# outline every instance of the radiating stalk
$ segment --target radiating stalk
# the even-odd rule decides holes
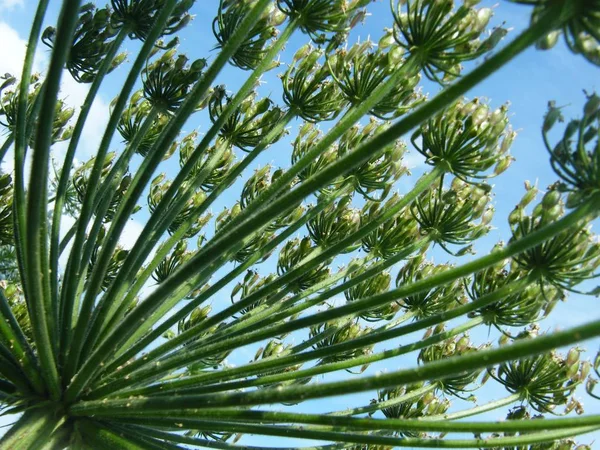
[[[37,127],[32,158],[31,175],[27,196],[26,242],[25,246],[27,270],[30,274],[28,281],[28,304],[31,312],[30,317],[43,376],[53,399],[58,399],[60,395],[60,384],[56,358],[58,325],[55,313],[57,309],[52,301],[50,289],[50,268],[48,251],[47,210],[48,178],[49,160],[56,101],[59,91],[62,72],[71,46],[72,36],[77,22],[80,0],[64,0],[58,23],[54,47],[47,76],[41,93],[42,97],[39,122]]]
[[[51,241],[50,248],[51,292],[51,297],[55,307],[60,309],[56,313],[60,330],[64,313],[59,302],[58,288],[60,247],[59,243],[62,214],[73,162],[85,123],[104,77],[110,69],[114,58],[120,46],[127,36],[129,30],[124,26],[119,32],[111,44],[111,48],[95,76],[81,108],[68,146],[55,196],[52,225],[50,237]]]
[[[119,93],[118,99],[114,105],[98,150],[95,155],[96,159],[88,180],[89,186],[97,186],[100,181],[104,163],[108,149],[122,113],[125,108],[131,92],[138,81],[138,77],[147,62],[147,58],[161,34],[164,27],[177,3],[177,0],[167,0],[157,15],[154,24],[150,30],[126,79]],[[61,292],[61,301],[62,309],[73,312],[77,288],[80,278],[81,265],[79,260],[80,254],[76,251],[71,251],[64,274]],[[94,189],[88,189],[84,198],[79,215],[73,248],[82,248],[87,239],[86,235],[89,222],[97,205],[96,200],[96,193]],[[72,315],[64,315],[61,327],[61,360],[67,359],[63,349],[69,348],[72,331]]]

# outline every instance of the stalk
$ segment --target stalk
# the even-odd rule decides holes
[[[0,148],[0,162],[3,161],[6,154],[13,143],[14,141],[14,133],[10,133]]]
[[[32,384],[36,393],[40,394],[44,392],[43,382],[40,376],[37,361],[29,344],[21,328],[13,314],[4,292],[0,290],[0,336],[4,337],[5,342],[10,343],[10,348],[15,360],[18,361],[21,368],[26,375],[27,380]]]
[[[435,168],[429,175],[422,178],[415,186],[412,191],[405,196],[392,208],[376,220],[371,222],[338,243],[326,249],[319,249],[304,260],[296,267],[254,293],[199,324],[196,332],[204,330],[248,306],[274,290],[296,279],[308,270],[331,257],[336,255],[342,250],[373,231],[381,224],[390,219],[433,183],[443,171]],[[141,363],[137,361],[125,369],[128,373]],[[159,354],[161,347],[174,345],[168,342],[155,350],[154,354]],[[157,290],[169,282],[167,279]],[[152,293],[146,301],[153,300]],[[179,336],[173,339],[185,339]],[[134,315],[136,311],[133,311],[130,317]],[[306,309],[302,305],[300,309]]]
[[[476,415],[497,409],[501,407],[506,406],[521,400],[522,396],[519,394],[513,394],[498,400],[488,402],[488,403],[464,410],[451,413],[423,417],[419,420],[430,421],[443,421],[459,419]]]
[[[174,289],[201,266],[209,264],[232,245],[288,209],[290,205],[296,204],[304,198],[374,155],[378,149],[383,148],[449,104],[472,87],[489,76],[539,39],[554,27],[561,17],[553,11],[548,18],[535,23],[512,42],[480,66],[446,89],[429,102],[388,129],[361,146],[356,150],[345,155],[289,192],[272,201],[266,202],[266,196],[260,197],[261,203],[266,205],[259,211],[253,211],[249,208],[237,218],[236,224],[214,238],[169,280],[163,284],[164,290],[158,288],[139,308],[152,308],[153,302],[160,302],[160,298]],[[303,163],[308,164],[318,153],[312,154],[323,145],[331,145],[327,141],[328,137],[334,137],[337,131],[349,122],[354,123],[354,113],[367,104],[366,102],[351,114],[347,114],[318,145],[279,179],[277,185],[287,175],[303,169]],[[401,72],[417,62],[409,59]],[[272,192],[277,188],[274,184],[267,192]],[[559,13],[564,13],[562,6]],[[369,107],[361,116],[370,109]]]
[[[32,448],[39,448],[40,443],[44,442],[47,443],[53,441],[53,434],[56,433],[56,429],[62,425],[64,419],[58,417],[51,411],[46,411],[42,408],[38,408],[26,411],[14,425],[8,431],[0,441],[0,450],[28,450]]]
[[[189,314],[197,307],[210,298],[230,282],[275,248],[324,209],[335,199],[337,194],[335,194],[321,202],[276,237],[258,253],[252,256],[246,261],[233,269],[226,275],[193,300],[189,302],[180,310],[167,319],[145,337],[144,335],[145,329],[138,329],[128,340],[123,347],[129,349],[107,366],[103,373],[111,373],[151,343],[174,325],[181,319]],[[165,343],[154,351],[153,355],[161,356],[206,328],[203,324],[199,324]],[[172,306],[168,304],[158,310],[156,314],[159,318],[163,310],[167,310]],[[144,363],[138,360],[132,365],[141,365]],[[133,345],[140,336],[144,336],[139,342]],[[148,361],[153,358],[149,354]],[[128,366],[127,371],[132,369]]]
[[[211,420],[189,419],[182,418],[172,419],[166,418],[162,419],[150,418],[144,420],[129,417],[121,420],[126,423],[139,423],[176,429],[179,424],[186,427],[204,431],[211,431],[215,430],[295,438],[364,444],[383,445],[402,447],[423,448],[495,448],[548,442],[595,431],[600,428],[598,425],[584,426],[576,428],[558,429],[554,431],[534,432],[523,435],[484,439],[452,439],[408,438],[404,437],[400,438],[393,437],[333,431],[331,427],[284,426],[261,425]],[[595,418],[594,423],[599,419]]]
[[[427,290],[446,284],[474,273],[516,255],[549,239],[562,231],[575,226],[583,219],[596,214],[599,209],[597,205],[599,199],[594,199],[582,205],[566,216],[510,244],[504,248],[493,253],[420,281],[365,299],[278,325],[273,326],[247,334],[241,338],[237,338],[204,348],[204,356],[209,352],[217,353],[231,345],[239,345],[297,330],[313,325],[352,315]],[[184,352],[171,358],[169,364],[161,363],[160,370],[164,371],[168,368],[181,367],[193,359],[194,354]],[[149,369],[137,372],[139,377],[157,369]],[[113,384],[119,384],[123,387],[128,384],[122,380]]]
[[[119,94],[118,100],[115,104],[97,153],[96,160],[89,179],[89,186],[97,186],[100,180],[103,164],[111,141],[130,94],[138,80],[138,76],[145,65],[148,57],[176,5],[177,0],[167,0],[163,8],[157,16],[155,22],[148,35],[133,65]],[[64,311],[73,311],[78,283],[80,279],[81,263],[78,252],[71,252],[65,271],[63,285],[61,292],[61,304]],[[86,240],[86,233],[89,221],[96,205],[94,189],[89,189],[83,201],[77,226],[73,248],[82,248]],[[69,348],[72,331],[72,314],[66,314],[63,318],[61,340],[61,359],[64,364],[67,357],[65,349]]]
[[[169,218],[175,216],[183,207],[201,181],[197,181],[186,189],[174,204],[171,202],[189,174],[221,127],[246,97],[262,74],[266,72],[269,66],[287,42],[298,26],[296,22],[291,22],[270,50],[264,60],[246,81],[221,115],[211,127],[198,146],[193,154],[180,171],[147,223],[127,258],[124,265],[127,269],[120,272],[111,289],[105,296],[108,306],[108,311],[103,311],[103,316],[110,318],[114,310],[115,303],[121,298],[125,291],[129,292],[126,298],[132,299],[137,292],[132,292],[129,288],[137,271],[147,256],[170,224]],[[221,186],[215,190],[197,210],[198,215],[203,214],[214,201],[260,153],[267,147],[282,128],[296,115],[294,111],[290,110],[275,129],[271,131],[253,152],[245,158],[243,162]],[[168,253],[187,231],[186,225],[182,224],[174,235],[166,242],[159,253],[165,257]],[[160,261],[157,254],[150,265],[156,267]],[[138,279],[135,284],[138,291],[144,285]],[[148,278],[152,272],[146,269],[143,274]],[[103,334],[113,329],[114,326],[104,330]],[[124,300],[122,304],[128,304],[128,300]],[[193,223],[190,219],[189,226]]]
[[[27,112],[29,85],[34,58],[49,0],[41,0],[38,5],[26,48],[19,90],[14,138],[15,175],[13,204],[14,212],[14,231],[15,245],[20,276],[25,297],[28,297],[28,279],[31,273],[27,270],[26,249],[24,241],[26,234],[26,214],[25,207],[26,203],[24,175],[24,162],[28,139]],[[29,312],[31,310],[28,304]]]
[[[533,282],[535,278],[527,278],[503,287],[494,292],[483,297],[477,301],[401,327],[369,334],[355,339],[326,348],[313,351],[298,355],[286,356],[268,361],[260,361],[243,366],[212,373],[196,375],[157,386],[149,386],[135,391],[140,393],[165,392],[175,389],[190,386],[205,385],[210,381],[217,381],[221,384],[225,381],[238,378],[243,375],[256,374],[281,367],[287,367],[311,360],[337,354],[343,351],[352,350],[403,336],[413,332],[428,328],[476,310],[497,301],[507,295],[520,291]],[[457,334],[464,331],[462,326],[448,332],[433,336],[417,343],[386,351],[377,355],[363,356],[349,360],[303,370],[295,373],[294,378],[314,375],[361,365],[387,358],[401,355],[443,340],[454,330]],[[123,383],[113,382],[101,387],[91,394],[90,398],[100,398],[125,387]],[[204,355],[215,354],[229,348],[229,342],[236,342],[235,338],[223,344],[213,344],[205,347]],[[277,382],[287,380],[288,373],[261,377],[261,381],[268,382]],[[257,332],[241,345],[260,340],[266,338]],[[137,372],[138,381],[145,372],[141,370]],[[466,326],[476,326],[476,322],[470,322]],[[250,380],[248,385],[253,385],[257,381]],[[203,387],[198,388],[202,393]],[[149,368],[146,372],[152,372]]]
[[[127,407],[146,412],[154,410],[169,411],[192,408],[196,411],[222,407],[258,405],[285,402],[293,402],[361,392],[413,383],[438,380],[467,371],[479,370],[510,360],[514,360],[549,351],[558,347],[571,345],[589,339],[600,336],[600,319],[577,327],[525,341],[520,341],[501,347],[437,361],[422,366],[364,378],[303,386],[294,386],[277,389],[248,392],[190,396],[150,397],[140,399],[83,401],[72,407],[72,414],[98,414],[101,410],[105,414],[117,414],[129,403]]]
[[[265,206],[262,210],[232,230],[215,237],[209,244],[169,279],[166,281],[129,315],[129,319],[139,321],[155,309],[157,304],[162,303],[162,297],[176,289],[194,272],[198,271],[198,265],[203,266],[208,264],[242,238],[266,223],[319,188],[336,178],[352,167],[363,162],[373,155],[374,151],[392,143],[395,139],[444,107],[519,54],[551,29],[556,19],[551,20],[541,20],[517,37],[514,41],[458,82],[441,93],[425,105],[370,141],[362,145],[355,151],[347,154],[291,191]],[[105,348],[97,349],[102,353],[119,345],[118,328],[105,342]],[[130,325],[126,318],[121,325],[121,333],[125,333]],[[340,125],[343,119],[334,128]]]
[[[59,244],[61,219],[70,176],[70,170],[72,166],[76,151],[85,123],[90,111],[94,100],[99,90],[101,83],[108,72],[119,48],[127,36],[129,29],[125,26],[119,32],[112,44],[110,50],[106,56],[93,81],[83,104],[80,110],[76,124],[73,131],[65,157],[58,186],[55,194],[53,216],[51,232],[50,257],[51,283],[51,298],[56,307],[62,309],[59,303],[58,282],[59,273],[58,266],[58,262],[60,255],[60,248]],[[60,329],[62,321],[63,312],[59,311],[55,312]]]
[[[372,413],[409,401],[413,400],[433,391],[438,387],[436,383],[430,383],[432,384],[427,384],[415,390],[388,400],[384,401],[373,402],[368,405],[360,407],[351,408],[341,411],[336,411],[328,413],[325,415],[338,417],[351,416],[367,413]]]
[[[184,236],[187,231],[192,225],[195,219],[205,213],[213,202],[272,141],[285,127],[294,116],[293,111],[288,111],[279,124],[266,136],[263,142],[240,163],[236,167],[223,183],[212,192],[205,201],[192,212],[189,219],[180,225],[176,232],[163,243],[150,263],[141,273],[136,275],[133,287],[129,288],[127,295],[118,307],[113,303],[113,308],[105,312],[103,322],[103,330],[100,340],[122,319],[128,307],[159,264],[168,254],[172,249]],[[133,345],[133,340],[142,336],[156,321],[151,317],[142,328],[131,337],[128,343]],[[132,270],[123,271],[124,282],[127,286],[131,281]],[[164,306],[161,311],[159,311],[152,316],[161,317],[166,311]],[[150,247],[154,246],[159,237],[155,237]],[[187,305],[188,309],[192,304],[198,306],[195,300]],[[116,279],[114,285],[119,287],[120,281]],[[177,320],[170,319],[171,327]],[[158,334],[153,336],[160,336],[168,327]],[[147,256],[147,251],[144,251],[142,257]],[[197,181],[193,185],[197,185],[203,181]],[[166,223],[167,228],[170,223]],[[107,292],[106,297],[110,297]]]
[[[55,103],[58,96],[62,71],[66,61],[78,16],[80,0],[66,0],[62,7],[58,24],[55,45],[43,91],[40,109],[41,119],[37,127],[27,202],[26,241],[25,248],[28,272],[30,273],[27,285],[29,298],[30,317],[37,347],[42,373],[50,392],[50,396],[55,400],[60,397],[60,383],[56,360],[57,344],[56,336],[58,325],[50,290],[50,270],[47,237],[48,170],[50,149],[52,142],[52,128],[55,115]]]

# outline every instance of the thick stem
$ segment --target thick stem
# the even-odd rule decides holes
[[[80,0],[65,0],[62,7],[58,24],[54,48],[48,72],[41,95],[40,118],[36,131],[27,201],[26,237],[25,248],[28,273],[28,304],[31,310],[30,317],[43,376],[47,384],[51,397],[56,400],[60,397],[60,384],[56,358],[57,354],[57,338],[58,318],[56,314],[57,309],[52,301],[50,289],[51,270],[49,262],[47,225],[48,183],[49,159],[56,105],[62,72],[72,44],[72,36],[77,22]]]
[[[108,72],[119,48],[127,36],[128,30],[126,27],[121,29],[119,33],[111,44],[111,48],[95,76],[81,108],[69,144],[64,160],[57,189],[55,194],[51,235],[50,257],[51,275],[51,297],[57,308],[60,306],[58,289],[60,246],[59,242],[62,214],[68,187],[72,165],[85,123],[104,77]],[[63,322],[64,313],[62,309],[56,313],[60,329]]]
[[[130,94],[138,80],[138,76],[145,66],[147,59],[177,3],[177,0],[167,0],[157,17],[119,93],[118,99],[114,106],[98,150],[95,156],[96,159],[88,181],[90,186],[98,186],[100,181],[108,148],[115,132],[122,113],[126,106]],[[71,251],[65,271],[61,293],[61,305],[63,309],[73,311],[82,268],[80,258],[80,253],[76,251]],[[84,198],[78,220],[73,249],[83,248],[86,238],[86,234],[89,222],[97,205],[96,198],[97,192],[93,189],[88,189]],[[63,316],[61,340],[61,349],[69,348],[72,329],[72,315]]]
[[[126,400],[97,400],[79,403],[72,408],[72,414],[95,414],[101,411],[105,414],[114,413],[125,408],[147,412],[154,410],[184,410],[192,408],[197,411],[205,409],[236,406],[247,406],[286,402],[293,402],[361,392],[426,381],[433,381],[457,374],[490,367],[503,362],[523,358],[552,350],[558,347],[567,346],[589,339],[600,336],[600,319],[568,330],[556,332],[530,340],[520,341],[498,348],[476,352],[432,362],[422,366],[374,376],[348,380],[304,386],[294,386],[277,389],[248,392],[176,397],[154,397]]]

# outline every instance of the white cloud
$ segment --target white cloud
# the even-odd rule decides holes
[[[102,137],[102,133],[108,120],[109,112],[108,103],[103,100],[101,96],[97,95],[88,116],[77,150],[77,159],[86,160],[95,154]],[[5,22],[0,22],[0,36],[2,36],[2,44],[0,48],[0,74],[9,73],[19,79],[25,55],[26,40],[19,36],[18,32]],[[77,83],[66,70],[62,76],[61,89],[61,96],[69,106],[75,108],[76,112],[71,123],[75,123],[78,111],[84,101],[89,89],[89,85]],[[48,63],[49,53],[40,45],[34,61],[33,72],[43,72]],[[67,147],[67,143],[59,143],[53,147],[55,163],[62,163]],[[12,158],[8,154],[3,163],[3,169],[10,172],[12,168]]]
[[[24,5],[24,0],[0,0],[0,11],[7,10],[12,10],[16,8],[17,7],[22,8]]]

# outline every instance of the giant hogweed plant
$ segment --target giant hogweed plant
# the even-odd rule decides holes
[[[379,449],[397,447],[579,449],[572,437],[600,429],[600,415],[585,415],[576,395],[586,389],[592,399],[600,364],[582,360],[578,343],[600,335],[600,319],[563,331],[542,333],[537,323],[571,292],[598,293],[585,282],[599,275],[600,246],[590,227],[600,210],[600,97],[590,92],[581,117],[564,124],[560,109],[553,102],[542,122],[542,140],[558,179],[541,197],[531,184],[508,219],[513,238],[485,255],[463,261],[490,228],[493,212],[491,178],[508,169],[514,132],[509,125],[507,106],[492,110],[485,101],[462,96],[530,46],[549,50],[562,35],[572,52],[600,65],[600,2],[596,0],[513,0],[533,10],[530,27],[498,48],[507,30],[487,27],[492,12],[474,0],[392,0],[388,25],[378,43],[346,44],[349,31],[368,16],[369,0],[224,0],[215,3],[214,34],[218,51],[209,59],[192,60],[178,52],[177,32],[190,23],[191,0],[115,0],[105,7],[64,0],[57,25],[42,31],[48,0],[39,1],[21,74],[3,76],[1,90],[0,119],[5,128],[2,158],[14,153],[14,172],[0,177],[0,243],[3,257],[0,296],[0,404],[4,413],[16,418],[0,442],[1,449],[130,449],[239,448],[248,434],[325,442],[313,448]],[[104,79],[126,59],[120,49],[128,38],[141,42],[131,61],[94,157],[81,165],[75,161],[83,127]],[[260,98],[255,88],[262,75],[272,69],[292,35],[304,33],[308,41],[281,70],[282,99]],[[288,168],[261,167],[252,172],[254,159],[271,150],[298,120]],[[402,158],[409,147],[423,155],[430,169],[403,196],[393,192],[396,181],[409,175]],[[321,401],[310,414],[297,412],[299,402],[369,392],[373,402],[332,411]],[[90,89],[77,114],[61,100],[59,89],[63,69]],[[142,207],[150,213],[141,233],[129,251],[119,245],[126,222]],[[215,82],[228,62],[247,76],[235,94]],[[374,374],[370,364],[414,354],[414,367]],[[47,74],[32,74],[32,64],[39,40],[53,49]],[[474,343],[468,333],[478,327],[498,330],[499,343]],[[485,388],[507,395],[477,406],[463,406]],[[184,124],[196,124],[204,109],[210,122],[205,133],[181,134]],[[427,100],[418,87],[422,76],[442,85],[440,93]],[[51,149],[59,141],[67,142],[63,165],[52,165]],[[243,346],[261,345],[253,360],[236,366]],[[226,193],[237,200],[213,217],[210,207]],[[507,415],[506,421],[460,420],[491,411]],[[434,247],[448,253],[449,264],[435,264],[430,256]],[[179,161],[179,170],[161,173],[161,163],[168,158]],[[319,375],[342,373],[344,380],[317,382]],[[65,230],[64,215],[73,215],[75,225]],[[241,174],[246,177],[240,192],[232,187]],[[462,69],[467,61],[479,62],[471,71]]]

